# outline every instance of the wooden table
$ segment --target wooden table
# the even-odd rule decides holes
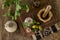
[[[8,22],[8,17],[3,17],[2,14],[3,9],[2,11],[0,6],[0,40],[33,40],[31,38],[27,38],[22,35],[22,32],[24,32],[23,30],[21,33],[21,28],[19,28],[20,27],[23,27],[21,26],[20,25],[21,25],[19,20],[19,25],[18,29],[17,30],[17,31],[13,33],[9,33],[4,29],[4,25],[7,20]],[[60,14],[60,5],[59,7],[60,3],[59,4],[60,0],[40,0],[43,1],[44,1],[43,5],[42,4],[43,8],[45,5],[44,4],[45,2],[47,5],[47,2],[45,1],[47,1],[51,2],[49,3],[53,5],[53,9],[55,7],[56,8],[58,10],[54,12],[56,12],[56,14]],[[54,5],[52,4],[57,4],[54,6]],[[57,5],[57,7],[56,7],[55,6]],[[58,19],[60,18],[59,16]],[[2,0],[0,2],[1,3]],[[22,15],[22,14],[21,13],[21,15]],[[19,18],[18,17],[18,19],[19,19]],[[60,35],[60,32],[59,33]],[[56,39],[56,36],[55,37]],[[48,36],[48,38],[49,38],[49,37]],[[51,38],[50,37],[50,39],[51,39]],[[44,38],[44,40],[45,40],[45,39]],[[47,40],[47,39],[46,38],[46,40]],[[52,38],[52,40],[53,40],[53,39]]]
[[[57,6],[55,5],[57,5],[55,0],[54,1],[50,0],[43,0],[45,1],[41,0],[40,1],[40,6],[38,8],[33,6],[33,2],[30,0],[31,1],[27,1],[31,4],[29,5],[30,7],[30,11],[27,13],[24,11],[21,12],[21,16],[19,17],[17,21],[22,33],[23,33],[24,36],[24,34],[27,35],[24,28],[23,27],[23,23],[25,19],[25,18],[29,17],[33,18],[38,22],[39,21],[40,22],[42,27],[45,28],[53,25],[59,21],[57,17],[58,17],[57,14]],[[52,19],[49,21],[45,23],[42,22],[38,19],[37,14],[39,11],[40,10],[48,5],[51,5],[52,7],[51,12],[52,10],[53,15]],[[40,0],[36,0],[38,1]],[[31,33],[30,32],[30,34],[31,34]],[[28,33],[28,35],[29,35],[29,34]]]

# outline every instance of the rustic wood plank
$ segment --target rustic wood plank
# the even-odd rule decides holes
[[[2,34],[1,36],[2,30],[2,21],[0,16],[0,40],[2,40]]]
[[[1,13],[1,9],[0,12],[0,40],[2,40],[2,34],[1,36],[2,32],[2,20]],[[0,10],[1,8],[2,0],[0,0]]]
[[[1,6],[0,6],[0,40],[32,40],[31,38],[28,37],[28,38],[22,35],[22,33],[21,33],[21,29],[18,27],[17,31],[13,33],[9,33],[4,29],[4,25],[6,21],[8,21],[8,18],[7,17],[4,17],[2,16],[2,12],[3,10],[1,10]],[[52,36],[46,37],[46,39],[45,38],[43,40],[50,40],[51,39],[51,40],[54,40],[57,39],[57,40],[60,40],[60,32],[56,33],[54,35],[51,35]],[[54,0],[54,1],[53,0],[51,1],[51,0],[44,0],[43,1],[41,0],[41,3],[42,3],[41,6],[43,6],[43,7],[39,7],[40,8],[39,11],[42,8],[47,5],[46,4],[49,4],[49,3],[47,3],[48,1],[54,6],[53,4],[54,1],[56,1]],[[60,5],[60,3],[59,4],[60,0],[57,0],[57,4],[56,5],[58,6],[58,12],[59,12],[59,14],[58,15],[60,15],[60,6],[57,5]],[[38,10],[36,10],[36,8],[35,9],[33,8],[34,10],[30,9],[31,11],[34,11],[34,13],[37,13],[38,12]],[[2,0],[0,0],[0,5],[3,3],[1,2]],[[23,12],[24,14],[27,15],[25,12]],[[21,25],[20,22],[19,23],[20,25],[19,25],[20,27],[22,26],[20,26]],[[32,15],[33,12],[32,13],[30,12],[31,14],[30,15]],[[47,1],[45,5],[45,1]],[[24,32],[23,30],[22,32]],[[23,15],[23,14],[20,14]],[[30,0],[29,0],[30,1]],[[54,9],[54,8],[53,9]],[[34,10],[35,10],[35,11]],[[28,15],[29,16],[29,15]],[[60,18],[60,17],[59,17]],[[20,20],[19,20],[20,21]],[[56,35],[55,35],[56,34]],[[57,37],[56,37],[57,36]],[[48,39],[47,39],[48,38]]]
[[[26,17],[31,17],[35,19],[35,20],[40,22],[42,27],[44,27],[42,28],[48,27],[55,24],[56,22],[57,24],[58,18],[56,17],[59,17],[55,14],[57,14],[57,9],[56,5],[57,7],[56,0],[39,0],[40,2],[40,6],[37,8],[33,6],[33,2],[32,1],[28,1],[32,4],[30,4],[30,9],[29,13],[27,13],[24,11],[22,11],[21,16],[17,19],[19,20],[17,20],[19,24],[22,24],[18,26],[20,27],[20,29],[23,29],[23,30],[21,30],[21,31],[25,32],[25,33],[23,34],[27,35],[25,34],[27,32],[24,31],[24,29],[23,27],[22,25]],[[51,10],[53,14],[53,16],[51,20],[46,23],[41,22],[38,18],[37,15],[37,14],[39,11],[40,10],[48,5],[51,5],[52,6],[52,10]],[[19,21],[20,21],[20,22],[19,23]]]

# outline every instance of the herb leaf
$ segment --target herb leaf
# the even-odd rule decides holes
[[[20,16],[22,8],[23,9],[27,12],[29,12],[29,7],[26,3],[23,5],[21,4],[21,0],[4,0],[4,2],[2,6],[2,10],[3,9],[7,7],[9,8],[7,14],[6,12],[5,16],[9,16],[13,19],[12,20],[14,19],[15,21],[19,15]],[[12,10],[10,6],[13,6],[11,5],[15,5],[15,9],[13,15],[12,14],[13,11],[10,10]]]

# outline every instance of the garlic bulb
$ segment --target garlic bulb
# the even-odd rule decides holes
[[[24,22],[28,23],[28,26],[33,23],[33,19],[29,17],[27,17]]]
[[[15,32],[17,29],[17,25],[15,21],[8,21],[5,23],[5,27],[6,31],[11,32]]]

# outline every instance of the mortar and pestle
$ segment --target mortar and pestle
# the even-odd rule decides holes
[[[45,23],[51,20],[51,19],[53,15],[54,14],[50,11],[52,7],[50,6],[52,5],[48,5],[47,7],[40,10],[39,11],[37,15],[40,21],[44,22]]]

